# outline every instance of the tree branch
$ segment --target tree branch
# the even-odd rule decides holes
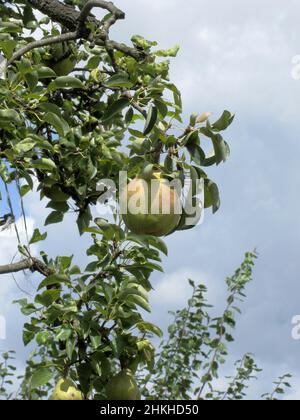
[[[49,268],[49,267],[39,260],[34,258],[27,258],[18,262],[0,266],[0,275],[14,273],[29,269],[32,271],[36,271],[43,275],[47,277],[48,276],[54,273],[54,271]]]
[[[143,115],[146,120],[147,118],[147,114],[146,110],[142,108],[139,104],[133,101],[133,98],[130,92],[131,91],[129,91],[125,89],[122,94],[125,98],[129,99],[133,108],[134,108]]]
[[[80,15],[78,19],[79,24],[84,24],[89,15],[91,11],[94,7],[99,7],[108,11],[114,16],[115,21],[119,19],[125,19],[125,13],[116,7],[112,2],[108,2],[101,0],[89,0],[84,6],[81,11]]]
[[[104,1],[88,1],[81,12],[78,11],[71,6],[64,4],[57,0],[28,0],[28,2],[31,6],[61,25],[71,32],[77,32],[77,39],[90,39],[90,30],[83,31],[79,21],[90,23],[96,27],[101,27],[101,23],[103,26],[103,34],[92,40],[96,45],[105,47],[108,46],[134,58],[138,61],[145,58],[145,53],[135,48],[129,47],[127,45],[110,40],[107,39],[107,37],[110,26],[116,22],[116,20],[125,18],[125,13],[118,9],[113,3]],[[104,8],[112,13],[114,15],[105,22],[100,22],[94,17],[88,15],[92,7],[99,7]]]
[[[46,38],[32,42],[28,44],[16,52],[11,58],[8,62],[8,65],[10,65],[19,59],[25,54],[30,51],[36,48],[68,41],[75,40],[77,39],[77,32],[70,32],[59,35],[47,38]]]

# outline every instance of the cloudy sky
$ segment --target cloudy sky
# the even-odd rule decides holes
[[[235,342],[231,347],[231,362],[247,352],[255,353],[259,365],[265,369],[259,382],[253,384],[252,397],[271,390],[271,382],[279,375],[289,372],[294,375],[293,386],[289,398],[300,398],[300,370],[299,359],[300,341],[292,340],[292,317],[300,313],[300,265],[298,251],[300,240],[300,201],[298,195],[300,184],[298,157],[300,150],[300,121],[299,117],[300,81],[292,77],[292,58],[300,54],[299,2],[295,0],[284,2],[277,0],[252,1],[220,0],[183,2],[178,0],[120,0],[115,3],[127,13],[126,21],[118,23],[113,32],[115,40],[126,41],[135,33],[158,41],[162,48],[180,44],[182,50],[172,64],[171,76],[182,92],[186,119],[193,112],[211,111],[216,118],[225,108],[237,114],[235,121],[226,134],[232,153],[230,160],[219,168],[210,170],[210,174],[220,186],[222,197],[222,207],[216,215],[206,214],[204,224],[191,231],[176,234],[168,241],[170,257],[164,261],[165,273],[154,277],[155,291],[151,297],[154,310],[151,319],[165,328],[168,309],[181,308],[189,294],[186,279],[191,278],[208,286],[210,299],[221,312],[225,304],[225,277],[233,272],[242,259],[245,251],[257,248],[260,254],[255,271],[254,281],[248,288],[248,296],[240,319]],[[20,367],[24,356],[20,338],[23,319],[9,301],[23,295],[10,276],[0,278],[0,313],[8,320],[7,341],[0,340],[0,348],[14,348],[18,350]],[[84,251],[87,239],[78,240],[76,229],[70,216],[67,220],[62,236],[61,228],[51,227],[46,249],[53,255],[74,253],[84,266]],[[46,213],[37,196],[32,196],[26,203],[30,227],[40,227]],[[0,265],[15,257],[15,242],[13,231],[0,236]],[[35,277],[16,276],[21,286],[30,293],[34,291]]]

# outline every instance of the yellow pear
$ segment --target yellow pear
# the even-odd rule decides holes
[[[77,389],[76,385],[69,379],[60,379],[57,384],[54,390],[53,394],[51,398],[53,400],[83,400],[83,396],[81,392]]]
[[[126,190],[121,192],[120,201],[123,219],[125,224],[129,230],[136,234],[146,234],[159,237],[167,235],[177,227],[181,218],[181,204],[180,197],[176,189],[171,186],[168,180],[161,177],[161,173],[155,172],[148,180],[141,177],[137,177],[128,184]]]

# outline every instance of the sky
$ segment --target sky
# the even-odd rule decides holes
[[[172,60],[171,77],[183,94],[184,115],[187,121],[192,112],[211,112],[216,120],[225,108],[237,114],[234,123],[226,132],[226,139],[230,145],[232,153],[229,161],[217,168],[209,168],[209,175],[219,184],[222,201],[221,209],[215,216],[206,211],[204,223],[193,230],[177,233],[168,239],[169,257],[164,259],[165,274],[156,274],[153,279],[155,290],[151,295],[153,310],[150,319],[165,329],[169,319],[168,310],[183,307],[190,292],[186,279],[190,278],[206,284],[209,290],[209,299],[221,313],[225,305],[226,288],[224,279],[239,265],[245,252],[256,248],[260,254],[254,272],[254,280],[247,290],[247,301],[242,305],[243,313],[238,322],[235,343],[230,346],[229,366],[225,372],[230,374],[233,361],[241,357],[247,352],[255,354],[257,362],[264,370],[258,381],[253,383],[250,397],[255,398],[272,389],[272,382],[278,376],[288,372],[293,374],[292,389],[287,395],[287,399],[300,399],[300,368],[299,359],[300,341],[292,339],[292,318],[300,313],[300,262],[298,254],[300,239],[300,201],[298,195],[300,180],[298,161],[300,150],[300,123],[299,116],[300,80],[293,77],[293,57],[300,54],[299,2],[295,0],[284,2],[277,0],[232,0],[190,1],[168,0],[118,0],[115,4],[126,12],[126,20],[115,25],[112,34],[113,39],[128,42],[132,34],[139,34],[149,39],[158,41],[161,48],[180,44],[181,48],[177,58]],[[12,300],[23,296],[10,275],[0,278],[0,314],[5,317],[7,324],[7,340],[0,340],[0,348],[15,348],[18,352],[18,362],[21,369],[25,353],[22,347],[20,338],[23,320],[16,307],[11,305]],[[88,243],[88,238],[79,239],[73,219],[70,215],[65,222],[63,236],[59,225],[50,227],[45,249],[53,256],[73,254],[84,265],[84,251]],[[41,227],[47,211],[36,193],[26,200],[29,227]],[[0,265],[14,257],[16,243],[13,232],[0,233]],[[25,277],[21,274],[15,278],[26,292],[34,293],[36,275]]]

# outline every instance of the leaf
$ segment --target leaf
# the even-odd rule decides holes
[[[24,77],[26,82],[30,90],[30,91],[34,91],[35,87],[36,88],[38,81],[38,73],[36,72],[29,72],[24,75]]]
[[[163,333],[161,329],[155,325],[151,323],[147,322],[140,322],[136,324],[136,327],[142,332],[150,332],[156,335],[161,338],[163,337]]]
[[[121,98],[113,103],[108,109],[105,113],[102,119],[104,121],[106,121],[112,118],[118,114],[126,107],[129,105],[129,100],[125,98]]]
[[[185,136],[181,143],[183,147],[184,146],[198,144],[199,144],[199,134],[198,130],[192,130]]]
[[[36,144],[36,141],[33,139],[29,138],[25,138],[25,139],[18,143],[15,147],[17,153],[24,153],[28,152],[34,148]]]
[[[17,124],[21,124],[22,122],[21,118],[20,118],[19,114],[16,110],[12,109],[1,109],[0,112],[0,123],[2,119],[5,122],[11,122]]]
[[[203,162],[205,159],[205,154],[201,147],[199,145],[195,144],[188,144],[186,147],[190,154],[191,158],[191,160],[197,164],[197,165],[201,166]]]
[[[213,124],[212,125],[212,129],[216,131],[222,131],[228,128],[228,126],[230,126],[234,119],[235,115],[230,112],[226,110],[225,110],[222,115],[220,119],[218,120]]]
[[[78,78],[70,76],[62,76],[57,78],[52,82],[51,82],[48,88],[50,90],[55,90],[59,89],[68,88],[76,89],[76,88],[80,89],[84,89],[84,84]]]
[[[130,129],[128,130],[131,135],[138,138],[145,138],[145,134],[140,131],[134,129]]]
[[[0,42],[0,47],[1,49],[4,53],[6,58],[9,59],[12,57],[13,53],[14,50],[17,44],[18,43],[14,40],[5,40]]]
[[[56,76],[56,74],[51,68],[43,66],[41,68],[40,66],[37,70],[38,79],[53,78],[57,77]]]
[[[168,112],[168,108],[165,102],[159,100],[155,100],[154,103],[158,111],[162,118],[165,118],[167,116]]]
[[[134,114],[133,108],[131,107],[130,107],[127,112],[125,116],[125,120],[126,124],[130,124],[133,118]]]
[[[32,163],[32,167],[37,169],[49,171],[54,171],[57,169],[55,164],[51,159],[45,158],[39,158],[41,159],[34,160]]]
[[[205,182],[204,190],[205,198],[205,208],[213,207],[213,213],[216,213],[220,207],[220,198],[218,186],[213,182],[210,180],[206,179]]]
[[[36,296],[35,301],[35,302],[43,305],[44,306],[49,307],[49,306],[60,298],[60,295],[61,291],[59,290],[46,290],[41,294]]]
[[[40,158],[42,159],[37,159],[32,162],[32,167],[38,169],[52,172],[56,170],[56,166],[54,162],[50,159],[44,158]]]
[[[39,104],[39,108],[46,112],[48,112],[53,113],[60,117],[61,117],[61,111],[59,107],[53,103],[45,102],[43,102]]]
[[[55,285],[57,286],[63,283],[64,284],[70,284],[70,281],[68,277],[64,275],[60,274],[53,274],[55,275],[51,275],[44,279],[40,284],[38,288],[38,290],[40,290],[45,287],[49,286],[53,286]]]
[[[84,213],[80,214],[77,219],[77,224],[79,231],[80,235],[82,235],[85,231],[85,230],[89,228],[89,225],[92,219],[92,217],[91,213],[89,209],[87,209]]]
[[[60,212],[56,211],[55,211],[51,213],[50,214],[47,218],[45,222],[45,226],[48,225],[52,224],[59,223],[63,220],[64,216],[64,214]]]
[[[96,69],[99,65],[101,61],[101,57],[99,56],[94,56],[90,58],[88,62],[86,67],[88,68],[86,69],[92,70]]]
[[[39,368],[33,373],[30,384],[32,390],[43,386],[47,384],[52,378],[52,371],[48,368]]]
[[[135,304],[143,309],[148,312],[151,313],[151,310],[150,306],[146,300],[140,296],[136,295],[128,295],[127,297],[127,301]]]
[[[45,330],[40,332],[36,335],[36,340],[37,344],[41,345],[46,344],[49,339],[51,338],[51,334],[50,331]]]
[[[134,85],[133,84],[129,79],[127,74],[115,74],[117,75],[113,75],[110,79],[105,82],[105,86],[110,87],[123,87],[130,88]]]
[[[221,135],[216,135],[212,138],[215,154],[216,163],[218,164],[227,160],[230,154],[230,150],[229,146],[224,140]]]
[[[54,210],[60,212],[65,213],[69,210],[69,206],[66,202],[58,201],[53,201],[51,200],[47,205],[46,207]]]
[[[158,115],[158,111],[156,107],[155,106],[151,106],[148,112],[146,121],[143,133],[145,134],[143,135],[147,135],[151,132],[157,121]]]
[[[61,328],[58,332],[56,336],[56,340],[59,341],[66,341],[70,338],[72,334],[72,330],[69,328]]]
[[[154,52],[155,55],[159,57],[176,57],[180,49],[180,47],[178,44],[173,47],[169,49],[165,50],[159,50]]]
[[[33,244],[38,242],[41,241],[45,240],[47,237],[47,232],[46,232],[43,234],[40,233],[39,229],[35,229],[32,237],[30,241],[30,244]]]
[[[164,241],[160,238],[158,237],[150,236],[148,240],[150,245],[157,249],[163,253],[167,256],[168,254],[168,250],[167,246]]]
[[[52,125],[60,136],[65,136],[69,130],[69,126],[67,122],[56,114],[51,112],[47,112],[44,116],[44,121]]]

